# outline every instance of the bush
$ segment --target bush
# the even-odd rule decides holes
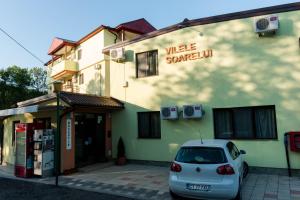
[[[120,136],[118,143],[118,149],[117,156],[118,158],[125,157],[125,148],[124,143],[121,137]]]

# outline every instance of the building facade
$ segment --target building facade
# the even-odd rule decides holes
[[[18,103],[18,108],[24,108],[35,105],[39,108],[34,112],[27,112],[18,114],[2,116],[4,128],[3,145],[3,162],[14,165],[14,123],[41,121],[55,130],[57,120],[55,114],[57,108],[56,99],[60,100],[61,144],[61,171],[63,172],[92,163],[116,158],[118,141],[121,136],[124,141],[127,158],[131,160],[168,162],[172,161],[180,145],[189,140],[198,139],[229,139],[234,141],[239,148],[247,152],[245,158],[250,166],[269,168],[287,168],[283,133],[300,130],[300,108],[298,107],[300,83],[300,56],[299,52],[300,4],[295,3],[193,20],[186,19],[180,23],[158,30],[143,19],[121,24],[115,27],[101,26],[77,41],[73,41],[57,38],[53,40],[48,53],[53,58],[46,63],[49,79],[49,94],[41,97]],[[295,170],[300,168],[299,157],[297,153],[290,152],[291,165]],[[267,32],[259,32],[257,28],[267,27],[273,21],[277,22],[277,27]],[[171,108],[175,119],[164,119],[163,108]],[[200,118],[188,118],[190,105],[195,113],[200,110]],[[71,130],[66,126],[71,121]],[[124,59],[117,59],[112,57],[123,57],[124,53]],[[258,24],[259,19],[267,19]]]
[[[284,132],[300,130],[299,101],[300,66],[299,45],[300,7],[298,3],[194,20],[186,20],[181,23],[160,30],[138,38],[108,47],[103,52],[107,54],[113,49],[124,48],[126,53],[126,61],[122,63],[110,62],[111,79],[110,88],[110,95],[124,102],[125,110],[112,115],[113,133],[113,149],[116,148],[118,138],[122,136],[125,142],[127,158],[137,160],[170,161],[174,158],[179,146],[188,140],[204,138],[220,138],[233,140],[240,149],[244,149],[247,153],[245,157],[250,166],[273,168],[287,168],[284,141]],[[272,16],[279,20],[279,27],[276,31],[262,35],[256,33],[254,23],[256,19],[264,16],[268,17]],[[201,104],[205,112],[204,116],[199,119],[185,119],[182,114],[184,105],[196,105]],[[163,106],[177,106],[179,110],[179,118],[175,120],[162,120],[160,111]],[[299,154],[291,152],[291,167],[300,169]]]
[[[48,52],[52,59],[45,64],[47,68],[48,76],[49,94],[22,102],[18,102],[16,108],[0,111],[0,117],[3,125],[2,136],[1,161],[7,165],[14,166],[16,162],[16,139],[15,125],[18,123],[32,123],[38,127],[45,129],[57,129],[59,122],[60,126],[60,166],[61,172],[69,172],[76,168],[89,164],[106,161],[112,158],[111,113],[117,111],[124,109],[123,103],[114,98],[110,97],[110,77],[109,56],[102,54],[103,47],[116,43],[128,40],[140,35],[156,30],[151,24],[144,19],[139,19],[132,21],[123,23],[113,28],[111,27],[102,25],[76,42],[60,38],[54,38]],[[57,118],[57,108],[59,108],[59,118]],[[35,109],[30,109],[34,106]]]

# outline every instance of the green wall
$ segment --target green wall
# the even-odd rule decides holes
[[[122,136],[125,143],[127,158],[132,159],[164,161],[171,161],[180,145],[188,140],[194,139],[214,137],[212,108],[266,105],[275,105],[276,109],[278,136],[278,140],[238,140],[234,141],[239,148],[247,151],[246,160],[253,166],[286,168],[286,162],[283,141],[283,133],[290,130],[300,130],[300,52],[299,45],[300,11],[279,14],[280,28],[275,36],[267,37],[258,37],[253,30],[253,18],[243,19],[185,28],[126,46],[127,63],[118,63],[111,61],[110,66],[110,82],[111,96],[124,101],[126,107],[124,111],[113,113],[112,117],[113,153],[115,157],[118,138]],[[159,111],[161,106],[170,105],[180,106],[195,103],[201,103],[204,107],[206,114],[201,120],[185,120],[181,118],[177,121],[161,120],[161,139],[137,139],[137,111]],[[196,43],[200,50],[213,49],[213,57],[204,59],[182,62],[174,64],[166,64],[166,48],[190,43]],[[159,76],[135,79],[135,54],[143,51],[158,49],[159,61]],[[291,153],[291,164],[293,168],[300,168],[299,155]],[[123,87],[124,81],[128,81],[128,88]]]

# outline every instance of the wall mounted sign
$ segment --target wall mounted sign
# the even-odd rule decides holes
[[[167,55],[166,60],[167,64],[171,64],[176,63],[193,60],[195,60],[212,57],[213,55],[213,51],[212,49],[202,50],[198,50],[197,45],[196,43],[192,43],[188,44],[183,44],[178,46],[166,48],[166,53]]]
[[[71,133],[72,123],[71,115],[70,112],[67,116],[66,123],[66,149],[69,150],[72,148],[72,141],[71,143],[72,139],[71,137],[72,131]]]

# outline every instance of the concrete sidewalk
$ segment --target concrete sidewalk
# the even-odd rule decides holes
[[[118,195],[138,199],[148,199],[167,200],[171,199],[168,189],[168,179],[169,167],[159,167],[155,166],[130,164],[123,166],[116,166],[108,163],[93,165],[80,169],[78,173],[59,177],[59,184],[62,186],[79,189],[103,193]],[[300,200],[300,177],[292,177],[275,175],[253,174],[249,174],[245,180],[242,190],[243,200]],[[55,179],[52,177],[50,178],[38,178],[26,179],[24,180],[49,184],[54,184]],[[4,172],[0,166],[0,177]],[[11,175],[9,175],[10,178],[19,179]]]

